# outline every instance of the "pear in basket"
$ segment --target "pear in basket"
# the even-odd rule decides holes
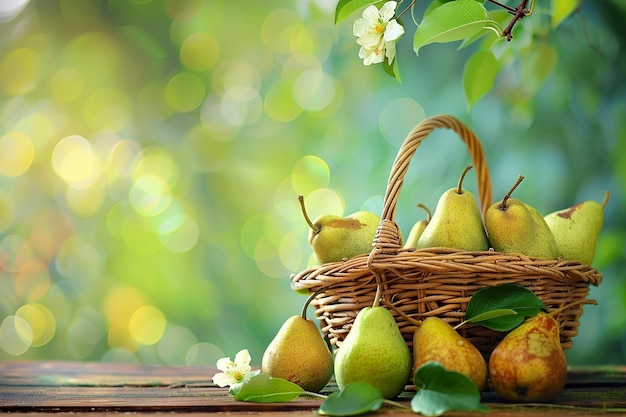
[[[336,353],[334,364],[335,376],[338,387],[342,389],[351,382],[366,382],[377,388],[386,399],[393,399],[401,393],[410,379],[412,366],[412,359],[410,351],[401,333],[393,316],[386,308],[376,304],[371,307],[366,307],[359,311],[351,329]]]
[[[286,320],[266,349],[262,359],[261,371],[270,376],[288,380],[298,385],[308,392],[318,392],[328,383],[333,373],[333,357],[326,343],[323,339],[316,325],[312,320],[300,315],[294,315]]]
[[[485,225],[490,243],[494,250],[500,252],[517,253],[532,257],[548,259],[556,259],[558,255],[556,240],[548,225],[541,214],[531,206],[518,199],[511,198],[511,194],[524,178],[521,174],[517,181],[507,193],[502,200],[491,205],[485,213]]]
[[[429,209],[422,203],[418,203],[417,206],[425,210],[427,214],[426,219],[422,219],[417,221],[412,227],[406,240],[403,247],[406,248],[417,248],[417,243],[421,235],[431,219],[432,215]]]
[[[372,249],[372,244],[380,222],[380,217],[374,213],[367,211],[358,211],[346,217],[327,214],[319,217],[312,222],[307,214],[302,196],[298,196],[304,218],[310,228],[309,233],[309,242],[318,261],[322,263],[338,262],[345,258],[350,258],[360,254],[369,253]]]
[[[487,363],[480,351],[468,340],[462,336],[447,322],[436,316],[429,316],[423,320],[420,326],[415,330],[413,340],[413,370],[415,371],[426,362],[432,361],[440,363],[445,369],[459,372],[471,379],[480,391],[484,390],[487,379]]]
[[[488,365],[491,383],[495,391],[504,399],[515,402],[546,402],[555,398],[565,386],[567,377],[567,368],[566,357],[560,341],[559,326],[555,319],[547,313],[540,312],[537,316],[530,318],[507,334],[504,338],[494,349],[490,357]]]
[[[462,188],[463,180],[468,171],[473,167],[470,163],[464,170],[458,182],[457,187],[447,190],[439,199],[432,218],[422,233],[417,243],[417,248],[444,247],[470,251],[485,251],[489,249],[489,245],[482,218],[476,199],[472,193]]]
[[[602,228],[604,220],[604,208],[610,196],[608,190],[602,203],[590,200],[579,203],[569,208],[553,212],[544,217],[556,240],[559,256],[566,260],[572,260],[580,262],[582,264],[591,265],[595,256],[597,239]]]

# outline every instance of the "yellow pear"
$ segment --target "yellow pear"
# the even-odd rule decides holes
[[[305,318],[301,315],[294,315],[286,320],[266,349],[262,359],[261,372],[270,376],[288,380],[311,392],[318,392],[328,383],[333,373],[333,357],[317,326],[311,319]]]
[[[476,199],[472,193],[462,188],[463,179],[473,165],[468,165],[461,175],[457,187],[447,190],[439,199],[432,218],[426,226],[417,243],[417,248],[444,247],[453,248],[470,251],[485,251],[489,249],[489,245],[482,218]]]
[[[543,402],[552,400],[561,392],[565,385],[567,377],[567,367],[566,358],[560,342],[558,323],[553,317],[541,311],[537,316],[530,318],[507,334],[503,339],[494,349],[489,360],[488,367],[492,387],[504,399],[514,402]]]
[[[385,398],[392,399],[398,396],[403,390],[410,378],[412,361],[411,353],[401,333],[393,316],[385,307],[376,305],[372,307],[366,307],[359,311],[351,329],[341,345],[336,352],[334,364],[337,386],[342,389],[351,382],[366,382],[379,389]]]
[[[512,192],[524,178],[521,174],[516,183],[507,193],[502,200],[491,205],[485,213],[485,226],[489,241],[494,250],[499,252],[518,253],[531,257],[550,259],[557,259],[558,255],[557,247],[555,238],[543,217],[536,209],[520,200],[511,197]]]
[[[318,262],[323,263],[337,262],[343,259],[370,252],[381,219],[377,214],[367,211],[359,211],[345,217],[327,214],[318,217],[315,221],[311,221],[305,209],[303,197],[299,196],[299,200],[305,220],[309,226],[309,241]]]
[[[591,265],[595,256],[597,239],[604,223],[604,208],[609,198],[608,190],[602,203],[590,200],[579,203],[563,210],[556,211],[546,215],[544,218],[551,230],[555,238],[558,250],[558,255],[564,259],[577,261],[582,264]]]
[[[417,206],[425,210],[427,214],[426,219],[422,219],[414,223],[404,244],[403,248],[417,248],[417,242],[422,233],[429,222],[431,218],[431,213],[429,209],[424,205],[418,202]]]
[[[433,361],[440,363],[444,368],[462,373],[472,380],[481,392],[485,387],[487,379],[487,364],[481,352],[468,340],[462,336],[447,322],[437,316],[431,316],[424,319],[419,327],[415,330],[413,340],[413,372],[426,362]]]

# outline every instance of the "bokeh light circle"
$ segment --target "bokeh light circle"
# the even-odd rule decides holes
[[[44,68],[41,56],[37,51],[29,48],[21,48],[12,51],[5,55],[0,62],[0,88],[7,94],[13,96],[25,95],[33,91],[38,85],[42,76]]]
[[[16,313],[16,316],[21,318],[29,324],[32,334],[32,347],[38,347],[43,346],[49,342],[55,334],[56,330],[56,322],[54,317],[50,310],[44,305],[37,303],[29,303],[19,308]]]
[[[299,159],[293,167],[291,175],[291,183],[294,191],[300,195],[305,195],[317,189],[327,187],[330,180],[330,169],[327,163],[320,157],[313,155],[305,155]]]
[[[33,162],[35,155],[35,149],[29,137],[23,133],[18,131],[12,131],[0,137],[0,175],[11,177],[16,177],[25,173],[29,168]]]
[[[100,163],[90,143],[84,137],[77,135],[71,135],[64,138],[58,142],[53,151],[52,158],[52,165],[55,172],[70,186],[78,188],[84,188],[92,185],[98,178],[101,172]]]
[[[158,342],[161,338],[164,332],[165,328],[167,322],[165,316],[161,310],[152,306],[142,306],[135,310],[130,317],[128,324],[128,327],[131,337],[141,344],[146,345],[152,345]]]
[[[167,84],[165,88],[165,95],[167,102],[172,109],[178,112],[188,112],[197,109],[202,103],[206,95],[206,86],[201,78],[189,72],[180,72],[172,77]]]
[[[180,59],[182,64],[187,68],[191,70],[200,71],[208,70],[214,66],[218,59],[219,53],[219,47],[217,42],[214,37],[207,33],[200,32],[196,32],[187,37],[183,42],[180,48]]]
[[[19,356],[25,353],[30,347],[32,343],[32,330],[27,321],[20,317],[15,315],[9,315],[4,319],[0,325],[0,347],[7,353],[13,356]]]

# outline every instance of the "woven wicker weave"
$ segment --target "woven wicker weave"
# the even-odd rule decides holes
[[[508,283],[520,285],[534,292],[551,310],[562,309],[555,317],[561,327],[561,344],[565,350],[571,347],[573,338],[578,334],[579,319],[583,312],[583,304],[594,300],[587,300],[590,285],[599,285],[603,276],[591,266],[571,261],[538,259],[518,254],[490,251],[470,252],[447,248],[403,249],[398,226],[395,222],[396,203],[411,159],[420,143],[436,128],[447,128],[456,132],[465,143],[471,155],[478,180],[478,197],[483,213],[491,203],[491,180],[480,141],[469,128],[453,116],[439,115],[427,119],[415,127],[408,135],[397,155],[388,180],[381,219],[371,252],[338,262],[311,267],[291,276],[293,289],[307,289],[310,293],[319,292],[311,302],[322,329],[333,345],[340,346],[351,327],[356,315],[362,308],[373,304],[377,288],[380,284],[382,301],[392,312],[407,343],[411,348],[413,333],[420,321],[429,316],[437,316],[455,325],[463,321],[467,305],[472,295],[482,288]],[[473,343],[487,356],[504,335],[477,325],[463,325],[459,331]]]

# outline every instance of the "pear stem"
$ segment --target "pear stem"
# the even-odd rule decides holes
[[[306,320],[307,319],[306,314],[308,307],[312,300],[320,293],[326,289],[328,288],[326,287],[321,287],[313,293],[309,295],[307,299],[303,305],[303,307],[300,314],[302,318]]]
[[[432,214],[428,207],[421,203],[416,204],[416,206],[425,210],[427,214],[426,222],[430,222],[431,218],[432,218]]]
[[[559,308],[548,313],[548,315],[553,317],[557,315],[570,308],[577,306],[581,304],[591,304],[596,305],[598,304],[596,300],[594,299],[582,299],[577,301],[563,306]]]
[[[462,186],[464,179],[468,171],[472,169],[473,167],[473,165],[469,163],[462,173],[459,179],[457,189],[457,194],[461,194],[463,193]]]
[[[607,189],[605,192],[604,200],[601,204],[602,207],[604,208],[608,202],[609,201],[610,193]]]
[[[520,174],[516,182],[515,183],[507,193],[498,207],[502,210],[506,210],[507,206],[507,202],[513,192],[522,181],[524,178],[524,176]]]
[[[308,215],[304,202],[304,199],[302,195],[298,195],[298,200],[305,220],[308,225],[315,233],[320,233],[318,232],[322,229],[320,227],[316,227],[313,223]]]
[[[381,291],[380,285],[377,285],[377,287],[374,301],[372,307],[377,307],[380,305]]]

